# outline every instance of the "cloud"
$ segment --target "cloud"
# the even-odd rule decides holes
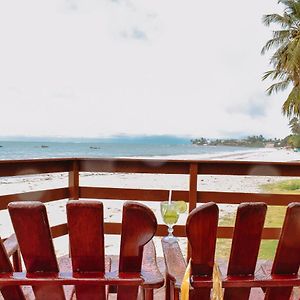
[[[76,0],[65,0],[65,10],[68,12],[74,12],[79,10],[79,8],[78,1]]]
[[[145,41],[149,39],[148,38],[146,32],[140,29],[136,28],[131,28],[130,31],[121,31],[120,33],[121,37],[125,38],[126,39],[132,39]]]
[[[236,103],[231,105],[227,108],[227,112],[233,114],[242,114],[250,116],[252,118],[262,118],[266,116],[268,106],[270,105],[270,99],[267,98],[265,94],[259,93],[256,96],[252,97],[245,101],[240,101],[240,103]]]
[[[179,0],[131,0],[121,0],[117,2],[92,0],[68,0],[64,2],[57,0],[0,1],[0,98],[1,104],[0,135],[13,135],[104,136],[121,132],[129,134],[170,134],[219,137],[227,133],[263,134],[267,136],[283,136],[288,134],[287,120],[281,115],[281,107],[284,97],[284,93],[268,98],[263,94],[267,87],[261,81],[261,76],[268,68],[268,58],[260,55],[261,46],[268,39],[270,30],[261,24],[262,13],[273,12],[276,5],[273,0],[233,1],[221,1],[217,10],[215,2],[192,0],[187,4]],[[211,22],[212,15],[212,11],[215,22]]]
[[[111,14],[112,22],[108,25],[110,25],[113,32],[118,33],[118,36],[123,39],[132,40],[144,41],[148,40],[153,39],[157,31],[159,26],[158,15],[152,8],[144,5],[141,5],[140,1],[118,0],[112,1],[110,2],[114,5],[109,6],[109,14]]]
[[[134,39],[143,40],[147,40],[147,36],[145,32],[137,28],[133,28],[132,33],[132,35]]]

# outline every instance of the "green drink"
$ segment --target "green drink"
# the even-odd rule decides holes
[[[163,220],[166,225],[168,225],[168,236],[164,237],[163,240],[170,242],[170,243],[176,241],[176,239],[173,235],[173,225],[177,223],[179,216],[178,208],[176,204],[174,202],[170,202],[166,201],[165,202],[161,202],[161,213]]]
[[[174,238],[173,231],[173,225],[177,223],[179,216],[180,213],[184,213],[187,209],[187,204],[183,201],[172,201],[172,190],[170,190],[169,193],[169,201],[167,201],[161,202],[161,214],[164,222],[168,227],[168,236],[165,237],[161,240],[171,243],[175,242],[177,240],[175,236]]]
[[[179,215],[177,207],[174,203],[169,204],[168,202],[163,202],[161,205],[161,213],[165,224],[170,225],[176,224],[176,223],[178,220]]]

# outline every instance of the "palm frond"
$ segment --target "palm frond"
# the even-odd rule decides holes
[[[282,107],[282,113],[288,117],[290,118],[293,117],[300,117],[300,88],[299,86],[295,86],[290,93],[288,97],[284,103]]]
[[[279,30],[273,31],[273,38],[277,38],[281,40],[285,40],[290,38],[291,31],[288,29],[284,29],[286,30]]]
[[[300,133],[300,119],[297,117],[292,117],[291,119],[290,117],[289,124],[288,123],[289,127],[290,128],[292,133],[295,134],[299,135]]]
[[[292,42],[289,48],[291,64],[293,64],[299,74],[300,66],[300,38],[299,38],[297,39],[296,39]]]
[[[270,62],[274,67],[277,70],[281,72],[284,71],[285,73],[288,69],[287,65],[290,57],[289,58],[290,54],[289,46],[290,45],[286,44],[277,49],[277,50],[273,55],[270,60]]]
[[[270,60],[270,64],[273,66],[273,70],[268,71],[263,74],[262,80],[270,79],[275,82],[267,89],[267,93],[270,94],[287,89],[290,83],[293,83],[293,88],[288,97],[285,101],[282,107],[282,113],[289,117],[300,117],[300,0],[279,0],[277,1],[285,6],[283,14],[272,14],[264,15],[262,19],[263,23],[268,27],[272,24],[281,26],[281,30],[277,30],[273,31],[271,39],[267,41],[261,51],[262,55],[271,49],[275,50]]]
[[[262,79],[263,81],[270,77],[272,77],[273,79],[274,73],[277,71],[275,70],[270,70],[268,71],[267,71],[263,74]]]
[[[261,51],[262,56],[263,55],[272,48],[276,48],[284,46],[288,43],[288,38],[278,37],[268,40],[267,42],[264,46]]]
[[[286,73],[276,69],[271,70],[267,71],[263,74],[262,79],[263,81],[269,78],[272,80],[279,80],[283,81],[290,80]]]
[[[282,91],[286,89],[290,83],[292,81],[288,80],[283,80],[285,81],[278,82],[271,85],[266,91],[268,95],[270,95],[275,92],[276,94],[278,91]]]
[[[287,28],[291,25],[291,21],[289,16],[286,14],[282,15],[276,14],[266,14],[268,15],[263,15],[262,20],[263,24],[267,26],[271,26],[269,25],[274,24],[280,25],[283,28]]]
[[[295,0],[278,0],[278,3],[281,3],[288,7],[294,6],[293,5],[295,2]]]
[[[289,122],[289,126],[291,126],[296,123],[298,123],[298,121],[299,121],[297,117],[294,117],[290,119]]]
[[[285,11],[285,13],[289,14],[290,16],[294,18],[294,17],[299,18],[300,16],[300,5],[299,1],[295,0],[280,0],[282,1],[278,1],[278,3],[281,3],[286,6]]]
[[[294,78],[299,77],[300,59],[300,42],[299,44],[300,39],[298,40],[294,39],[296,40],[292,41],[288,44],[283,47],[280,47],[273,55],[270,60],[270,62],[274,67],[274,68],[278,73],[281,76],[282,73],[284,73],[289,77]]]
[[[298,19],[299,21],[300,15],[300,4],[298,0],[297,3],[294,4],[294,7],[295,15]]]

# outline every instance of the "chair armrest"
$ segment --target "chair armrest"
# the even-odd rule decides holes
[[[32,273],[22,272],[8,272],[4,273],[0,273],[0,286],[23,285],[31,285],[35,286],[48,285],[85,285],[89,284],[102,286],[107,285],[130,286],[139,286],[143,284],[143,279],[141,278],[139,273],[126,273],[110,272],[106,273],[100,272],[36,272]]]
[[[3,243],[3,245],[7,253],[8,257],[9,257],[17,251],[19,247],[18,244],[15,234],[12,234],[11,236],[6,239]]]
[[[183,279],[187,264],[183,256],[179,245],[177,241],[170,243],[166,242],[162,240],[162,245],[165,262],[166,268],[166,272],[168,279],[175,283],[174,284],[175,288],[180,288]]]
[[[144,280],[144,282],[142,286],[145,288],[152,288],[150,289],[158,288],[162,287],[164,284],[164,278],[159,269],[157,264],[156,257],[156,252],[154,244],[152,240],[151,241],[147,243],[144,247],[143,257],[142,264],[141,272],[141,276]]]

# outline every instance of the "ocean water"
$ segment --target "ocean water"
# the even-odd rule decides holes
[[[165,156],[190,155],[213,154],[224,154],[232,152],[249,151],[249,149],[242,147],[212,146],[202,146],[192,145],[189,141],[175,142],[161,141],[157,142],[149,141],[131,141],[108,142],[94,141],[68,142],[38,141],[0,141],[0,160],[10,159],[48,158],[77,157],[142,157]]]

